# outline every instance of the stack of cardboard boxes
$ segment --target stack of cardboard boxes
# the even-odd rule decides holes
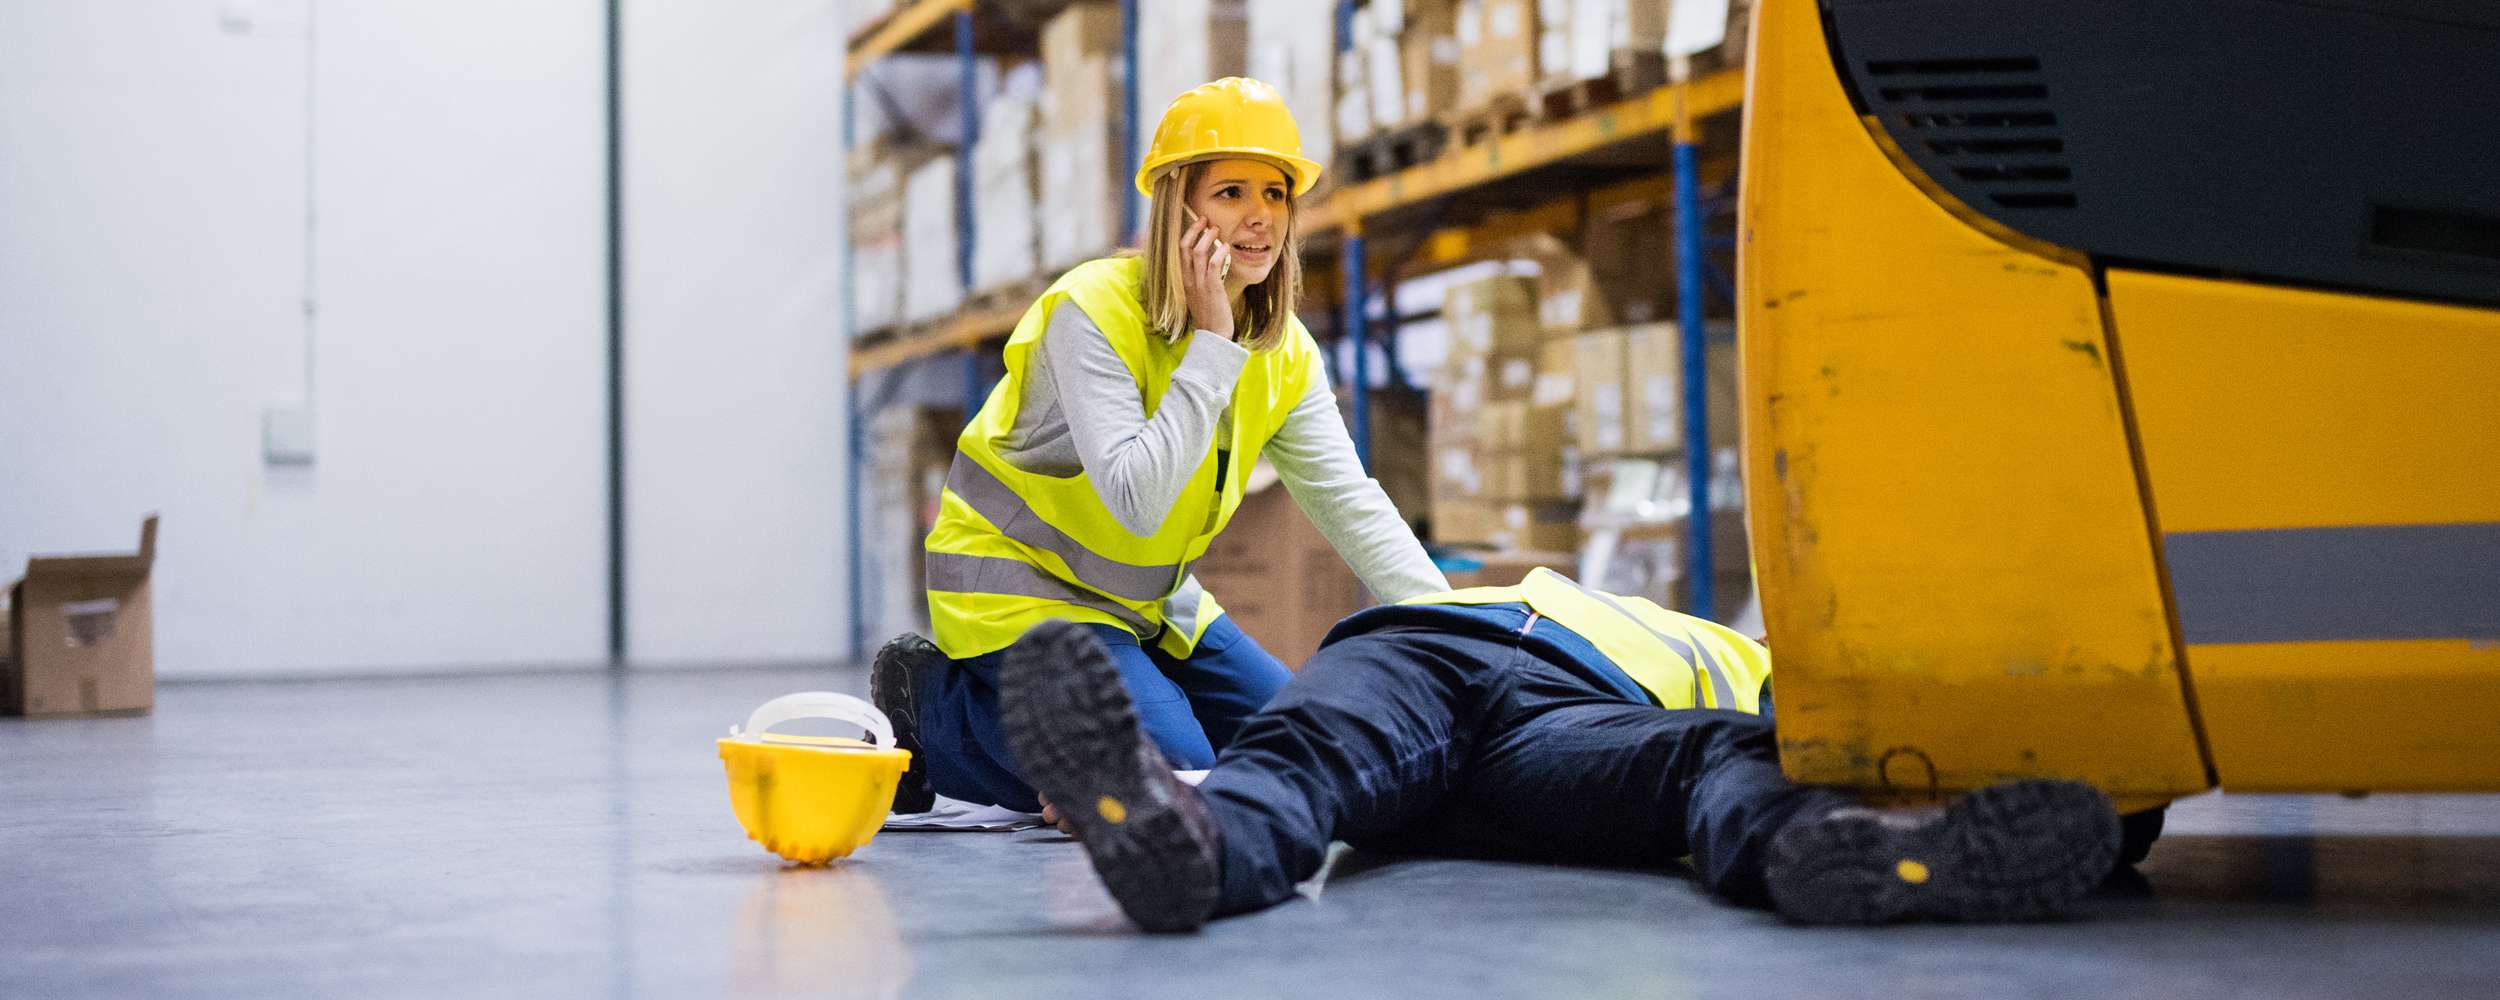
[[[902,259],[904,280],[901,320],[906,323],[924,322],[948,315],[961,304],[965,292],[958,223],[957,157],[950,155],[935,156],[910,171],[904,182]]]
[[[1261,0],[1248,6],[1250,44],[1248,74],[1278,89],[1297,123],[1304,157],[1323,164],[1331,163],[1335,149],[1333,124],[1337,51],[1334,36],[1336,0]]]
[[[1042,35],[1043,95],[1038,126],[1040,189],[1048,195],[1039,202],[1039,262],[1042,272],[1053,273],[1111,251],[1129,235],[1119,232],[1122,199],[1129,197],[1131,165],[1119,162],[1121,115],[1126,84],[1121,53],[1120,5],[1108,0],[1087,0],[1070,5],[1046,25]],[[1160,112],[1159,106],[1140,100],[1141,115]]]
[[[850,261],[855,331],[863,333],[891,326],[900,320],[903,289],[903,222],[902,185],[907,162],[911,159],[902,151],[881,143],[859,147],[850,153]]]
[[[1338,55],[1339,93],[1336,122],[1340,141],[1350,144],[1380,133],[1435,120],[1459,106],[1461,79],[1460,7],[1457,0],[1373,0],[1353,13],[1350,45]]]
[[[1662,61],[1670,4],[1665,0],[1547,0],[1540,7],[1543,84],[1549,88],[1606,77],[1625,61],[1642,57]]]
[[[1024,282],[1037,272],[1039,198],[1035,152],[1037,104],[1030,96],[1009,94],[993,100],[983,114],[980,133],[973,152],[975,219],[973,290],[979,292]]]
[[[1434,540],[1445,544],[1565,552],[1578,542],[1572,499],[1578,494],[1579,448],[1571,439],[1573,389],[1565,350],[1545,338],[1535,278],[1500,274],[1451,288],[1443,304],[1450,349],[1433,385],[1429,434]]]
[[[866,482],[867,502],[863,515],[864,581],[863,606],[870,637],[875,643],[906,631],[928,634],[924,568],[924,540],[935,521],[940,497],[963,420],[959,410],[898,404],[880,411],[871,418]]]
[[[1246,73],[1249,24],[1246,0],[1155,0],[1136,4],[1139,20],[1137,27],[1138,93],[1137,149],[1146,151],[1165,108],[1178,96],[1212,80]]]
[[[1596,266],[1546,237],[1521,246],[1520,255],[1540,265],[1536,277],[1502,274],[1451,287],[1442,305],[1449,352],[1434,381],[1429,432],[1432,540],[1485,564],[1462,575],[1468,581],[1511,583],[1527,568],[1542,565],[1587,576],[1588,583],[1674,605],[1689,588],[1683,577],[1687,509],[1682,339],[1674,323],[1621,321],[1625,315],[1665,314],[1674,304],[1646,286],[1607,279],[1622,265]],[[1732,330],[1720,324],[1709,332],[1706,373],[1712,461],[1719,467],[1714,505],[1718,591],[1739,600],[1750,586],[1734,452],[1738,423]]]
[[[1462,0],[1458,7],[1455,24],[1460,66],[1456,104],[1462,110],[1481,108],[1503,98],[1524,95],[1538,84],[1537,0]]]

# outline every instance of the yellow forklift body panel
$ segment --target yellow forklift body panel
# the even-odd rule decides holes
[[[1775,673],[1784,769],[1798,781],[1913,792],[1970,788],[2018,774],[2076,777],[2133,800],[2172,798],[2210,786],[2173,641],[2156,547],[2093,277],[2081,265],[1984,225],[1911,179],[1856,114],[1835,71],[1813,0],[1766,1],[1756,8],[1741,182],[1740,341],[1749,517]]]
[[[2486,790],[2500,787],[2500,594],[2476,585],[2500,551],[2500,398],[2489,378],[2500,371],[2500,314],[2490,310],[2112,269],[2107,275],[2109,305],[2122,341],[2129,384],[2209,749],[2222,784],[2236,790]]]

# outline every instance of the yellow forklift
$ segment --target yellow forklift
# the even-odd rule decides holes
[[[1776,675],[1784,767],[1795,780],[1916,796],[2031,775],[2084,779],[2136,810],[2217,787],[2250,792],[2500,791],[2500,4],[2468,0],[2090,0],[1756,0],[1743,139],[1739,311],[1750,533]]]

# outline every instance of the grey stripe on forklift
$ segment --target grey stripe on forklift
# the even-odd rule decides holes
[[[2454,639],[2500,639],[2500,523],[2390,525],[2166,533],[2165,555],[2186,643],[2192,644]]]

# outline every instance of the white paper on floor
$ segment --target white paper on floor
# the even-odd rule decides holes
[[[882,829],[892,831],[1012,832],[1042,827],[1040,814],[1017,811],[993,805],[981,805],[936,795],[934,808],[928,812],[890,814]],[[1183,781],[1194,786],[1203,781],[1208,772],[1204,770],[1184,770],[1175,772]]]

